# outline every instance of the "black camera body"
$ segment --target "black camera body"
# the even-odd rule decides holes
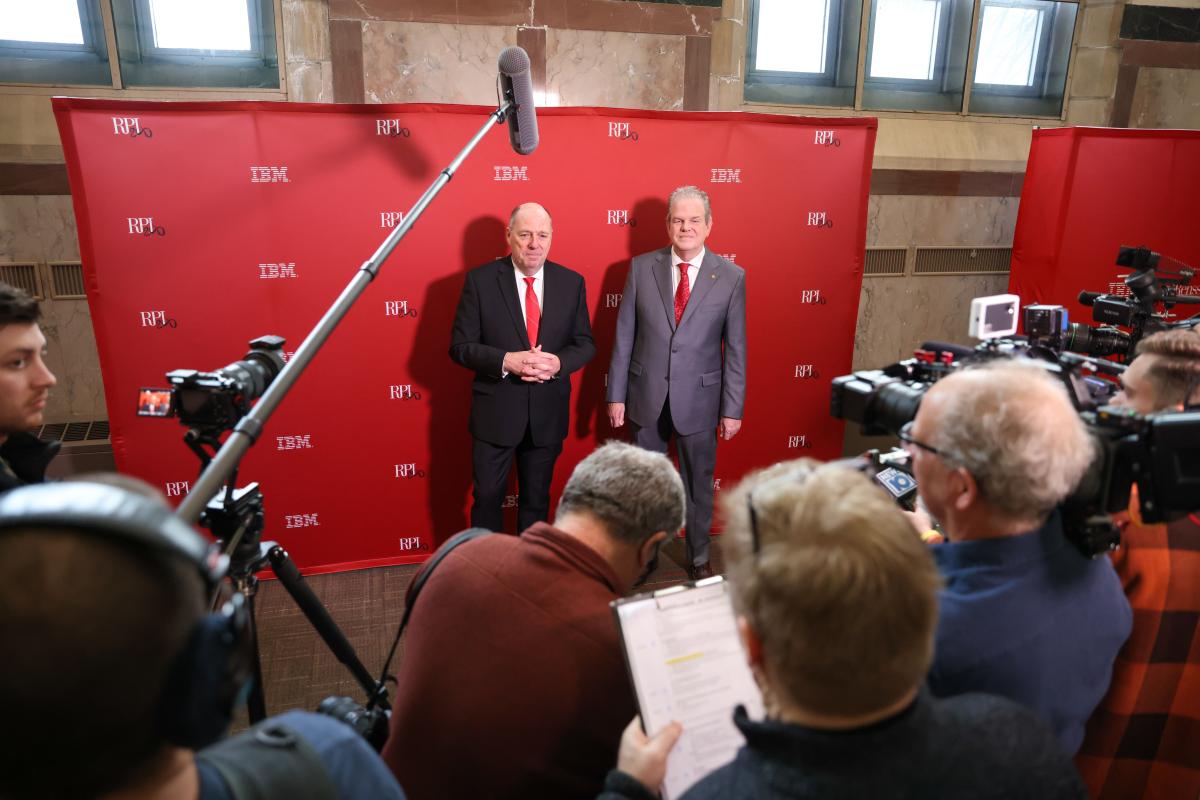
[[[379,708],[368,710],[348,696],[330,696],[322,701],[318,707],[317,712],[331,717],[348,725],[367,741],[376,752],[381,752],[389,733],[389,717],[386,710]]]
[[[165,374],[172,388],[171,413],[187,426],[207,431],[223,431],[232,427],[249,411],[251,403],[261,395],[284,367],[282,351],[285,340],[280,336],[268,335],[249,341],[250,349],[242,359],[212,372],[205,372],[189,369],[178,369]]]

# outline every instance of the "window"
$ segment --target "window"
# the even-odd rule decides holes
[[[865,9],[862,0],[750,0],[745,99],[751,102],[1030,116],[1060,116],[1077,6],[1065,0],[870,0]],[[859,70],[859,38],[866,39],[866,52]],[[974,49],[974,68],[968,83],[969,60]]]
[[[0,81],[16,83],[53,83],[110,86],[112,81],[100,10],[96,0],[0,0]]]

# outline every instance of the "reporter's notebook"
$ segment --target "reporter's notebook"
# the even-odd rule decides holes
[[[689,787],[710,772],[732,761],[744,740],[731,719],[736,705],[744,705],[751,719],[763,718],[762,697],[751,675],[737,631],[728,585],[722,577],[716,577],[685,585],[619,600],[611,603],[621,632],[626,661],[634,687],[644,728],[652,736],[673,720],[682,723],[683,733],[671,753],[663,786],[663,800],[680,797]]]

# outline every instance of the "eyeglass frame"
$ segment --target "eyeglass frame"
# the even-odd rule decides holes
[[[910,420],[901,426],[897,434],[898,439],[903,443],[912,445],[944,459],[949,459],[950,457],[947,453],[933,446],[919,440],[915,438],[911,435],[911,431],[914,425],[914,421]]]

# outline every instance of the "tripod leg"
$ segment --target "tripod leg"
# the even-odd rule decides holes
[[[278,544],[269,549],[268,556],[274,572],[312,625],[341,663],[346,666],[376,705],[386,710],[391,708],[386,696],[386,686],[381,682],[376,682],[358,658],[352,646],[300,573],[286,551]]]
[[[266,717],[260,654],[257,637],[257,627],[255,615],[254,588],[250,587],[248,591],[243,589],[248,605],[249,630],[251,639],[253,675],[251,685],[247,699],[247,710],[250,723],[254,724],[262,720]]]

